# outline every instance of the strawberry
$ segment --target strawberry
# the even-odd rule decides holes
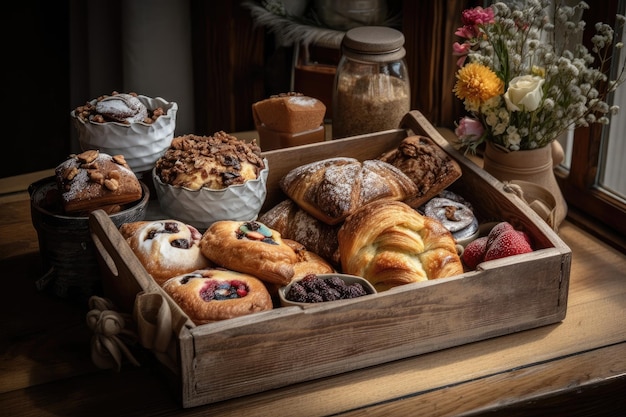
[[[532,252],[532,248],[529,243],[524,233],[516,230],[508,230],[498,234],[488,247],[484,257],[484,261],[492,260],[514,255]]]
[[[464,263],[471,269],[475,269],[478,264],[482,262],[486,252],[487,246],[486,247],[488,237],[484,236],[476,239],[467,244],[463,252],[462,257]]]
[[[511,231],[515,230],[513,226],[510,223],[506,222],[500,222],[492,228],[488,235],[487,247],[490,247],[495,239],[502,233],[504,232]]]
[[[523,231],[517,231],[528,243],[532,248],[532,244],[529,236]]]

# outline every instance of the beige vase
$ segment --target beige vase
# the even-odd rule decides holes
[[[563,151],[561,145],[555,141],[550,145],[538,149],[507,152],[487,141],[484,158],[484,170],[502,182],[523,181],[536,184],[543,188],[553,196],[556,205],[551,222],[556,230],[567,215],[567,204],[559,187],[554,174],[554,168],[563,160]]]

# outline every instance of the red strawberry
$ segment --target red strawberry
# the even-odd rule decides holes
[[[495,239],[502,233],[504,232],[511,231],[515,230],[513,226],[510,223],[506,222],[500,222],[492,228],[488,235],[487,247],[490,247]]]
[[[496,237],[488,248],[483,261],[491,260],[524,253],[532,252],[532,248],[526,239],[525,234],[516,230],[502,232]]]
[[[532,244],[529,236],[523,231],[517,231],[528,243],[532,248]]]
[[[487,236],[476,239],[467,244],[463,252],[462,257],[465,264],[471,269],[475,269],[478,264],[482,262],[486,252]]]

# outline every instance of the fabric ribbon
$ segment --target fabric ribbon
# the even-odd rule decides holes
[[[91,296],[88,303],[90,310],[86,316],[86,321],[88,326],[94,333],[91,340],[91,357],[93,362],[98,368],[105,369],[110,369],[114,368],[119,371],[121,367],[123,359],[125,358],[136,366],[140,365],[127,347],[127,343],[132,343],[136,341],[137,337],[136,333],[126,328],[127,322],[130,322],[130,315],[114,312],[114,306],[110,300],[95,296]]]
[[[172,314],[169,304],[161,294],[153,292],[140,292],[135,299],[134,314],[134,318],[137,323],[139,340],[142,346],[151,350],[155,355],[159,361],[172,369],[176,369],[176,354],[171,350],[175,349],[175,344],[172,343],[173,339]]]

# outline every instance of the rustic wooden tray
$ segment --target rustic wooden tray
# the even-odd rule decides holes
[[[571,251],[558,235],[516,196],[504,191],[502,184],[457,152],[419,112],[411,111],[403,120],[402,129],[266,152],[270,170],[265,211],[284,198],[277,181],[293,167],[333,156],[350,156],[361,160],[374,158],[399,144],[409,134],[420,134],[430,137],[460,163],[464,174],[454,185],[456,191],[469,200],[482,217],[508,221],[527,232],[538,248],[532,253],[486,262],[477,270],[453,277],[407,285],[374,295],[330,305],[321,304],[312,308],[288,307],[196,327],[151,278],[134,255],[113,224],[103,212],[94,212],[89,221],[103,271],[104,292],[123,310],[139,312],[143,322],[138,329],[143,345],[153,351],[173,380],[183,407],[202,405],[340,373],[561,321],[566,314],[571,258]]]

